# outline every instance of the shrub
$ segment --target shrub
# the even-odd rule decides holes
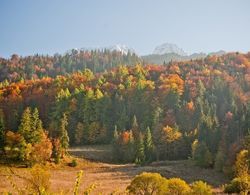
[[[17,192],[13,194],[23,194],[46,195],[50,195],[55,194],[50,192],[50,184],[51,186],[50,177],[51,177],[50,172],[45,168],[47,167],[43,166],[37,164],[31,168],[30,171],[30,176],[24,175],[20,175],[12,170],[13,169],[10,169],[10,173],[7,177],[7,178],[15,192]],[[73,194],[76,195],[80,194],[87,195],[91,194],[94,189],[96,188],[96,184],[92,184],[83,189],[80,189],[83,172],[81,169],[77,174],[77,175],[73,189]],[[71,190],[69,189],[60,192],[59,194],[67,194]],[[20,185],[20,180],[17,184],[16,178],[18,178],[22,180],[22,185]],[[7,192],[3,194],[11,194],[13,193]]]
[[[239,178],[234,178],[231,182],[230,184],[225,185],[224,190],[225,193],[237,193],[248,194],[250,191],[250,177],[248,176],[249,177]]]
[[[147,194],[158,195],[163,194],[165,185],[166,185],[166,179],[161,176],[160,174],[156,173],[147,173],[145,172],[138,175],[132,180],[130,184],[127,188],[129,194],[136,194],[134,195],[141,194]]]
[[[78,195],[79,191],[78,193],[80,184],[83,174],[83,171],[82,170],[77,173],[77,177],[75,182],[74,189],[73,188],[74,195]],[[74,161],[73,159],[72,163]]]
[[[15,192],[14,194],[32,194],[47,195],[52,194],[49,192],[50,186],[50,174],[46,167],[37,164],[31,168],[29,172],[29,175],[25,174],[19,174],[11,169],[10,167],[9,172],[9,176],[8,174],[7,179],[10,183],[12,187]],[[22,181],[21,185],[20,186],[20,181],[17,180],[17,178],[21,179]],[[6,194],[13,194],[9,192],[7,193],[3,193]]]
[[[240,151],[237,155],[235,165],[235,171],[236,177],[247,177],[249,172],[248,161],[249,161],[248,156],[248,150],[244,150]]]
[[[48,134],[44,132],[42,132],[40,136],[40,140],[39,142],[32,145],[32,147],[29,143],[27,146],[30,146],[26,148],[29,149],[29,153],[30,152],[27,158],[27,163],[31,165],[38,163],[44,163],[50,159],[52,154],[52,145],[51,141],[48,137]]]
[[[16,161],[25,161],[28,153],[26,150],[26,146],[27,144],[25,141],[24,137],[18,133],[15,133],[11,131],[7,131],[5,138],[5,144],[6,142],[4,149],[7,159],[10,159]]]
[[[172,178],[167,180],[165,189],[164,194],[169,195],[181,195],[188,194],[191,190],[190,186],[183,180],[179,178]]]
[[[74,158],[69,164],[70,167],[76,167],[77,166],[77,162]]]
[[[212,195],[212,190],[211,186],[206,183],[202,181],[196,181],[192,183],[191,186],[191,194],[194,195]]]
[[[48,170],[46,170],[46,168],[41,166],[37,164],[32,168],[30,172],[31,176],[27,181],[29,181],[28,184],[30,192],[34,193],[35,194],[46,194],[47,191],[48,193],[50,186],[50,174]]]
[[[229,193],[235,193],[248,194],[250,191],[250,182],[249,167],[248,160],[249,162],[248,155],[248,150],[241,150],[237,155],[236,161],[235,164],[235,172],[236,178],[233,179],[230,183],[231,184],[226,185],[224,189],[224,192]]]
[[[132,180],[130,184],[127,188],[127,189],[130,195],[131,194],[138,195],[136,194],[145,195],[178,195],[212,195],[212,187],[206,183],[202,181],[198,181],[194,182],[189,186],[185,181],[179,178],[174,178],[166,179],[159,174],[157,173],[147,173],[145,172],[139,175],[138,175]]]
[[[237,179],[233,179],[235,180],[232,180],[230,184],[226,184],[224,187],[224,192],[227,193],[240,193],[239,182]]]

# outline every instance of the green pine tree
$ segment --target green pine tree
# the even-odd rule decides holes
[[[129,142],[128,142],[125,154],[124,160],[127,162],[133,162],[135,159],[135,143],[132,131],[130,129],[129,136],[130,134],[129,138]]]
[[[151,162],[153,160],[154,146],[151,132],[149,127],[147,127],[144,141],[145,149],[145,158],[146,162]]]
[[[43,132],[43,127],[42,122],[39,117],[39,113],[37,108],[35,108],[32,115],[31,126],[31,143],[36,143],[40,141],[42,132]]]
[[[27,107],[24,111],[21,118],[21,122],[18,128],[18,133],[20,133],[24,138],[27,143],[31,143],[32,137],[31,132],[32,120],[32,116],[30,107]]]
[[[145,162],[145,151],[143,138],[142,134],[139,134],[139,138],[136,145],[136,152],[135,159],[135,163],[141,165]]]
[[[115,127],[113,135],[113,143],[116,143],[118,140],[119,135],[118,134],[117,127],[115,124]]]
[[[139,126],[138,125],[136,116],[134,114],[132,122],[132,130],[133,136],[136,142],[139,138],[140,134]]]
[[[63,151],[62,152],[62,156],[63,158],[64,154],[69,146],[69,139],[67,129],[66,129],[68,125],[67,115],[64,113],[62,118],[60,122],[60,128],[59,126],[60,136],[60,141],[61,147]]]
[[[120,159],[119,160],[120,156],[120,147],[118,143],[119,135],[117,130],[117,126],[115,124],[115,128],[113,133],[112,146],[113,159],[116,159],[114,160],[119,161]]]
[[[78,122],[75,130],[74,143],[79,145],[80,144],[82,143],[83,138],[84,134],[83,136],[84,127],[83,123],[79,122]]]
[[[195,140],[192,145],[192,150],[193,158],[197,165],[203,167],[207,168],[211,166],[213,162],[212,155],[207,146],[205,142],[200,142],[197,140]]]
[[[18,152],[18,160],[22,161],[24,161],[22,162],[27,161],[27,145],[24,138],[22,136],[19,141],[18,148],[19,149]]]
[[[225,155],[222,149],[219,147],[217,154],[216,154],[214,166],[215,170],[220,171],[224,170],[223,169],[223,167],[225,163]]]

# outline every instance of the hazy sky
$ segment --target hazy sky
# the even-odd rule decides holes
[[[62,53],[72,48],[107,46],[115,44],[124,44],[135,49],[140,54],[146,54],[151,53],[155,46],[167,42],[176,44],[189,53],[196,52],[205,52],[216,51],[222,49],[228,51],[250,51],[250,0],[39,0],[0,0],[0,56],[7,57],[14,53],[22,55],[28,55],[36,53],[47,54]]]

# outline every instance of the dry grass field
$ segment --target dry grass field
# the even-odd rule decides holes
[[[83,170],[83,177],[81,183],[81,189],[85,189],[94,183],[96,187],[91,194],[109,194],[113,192],[119,192],[123,193],[133,177],[142,172],[157,172],[168,178],[171,177],[179,177],[185,180],[189,183],[196,180],[203,180],[214,186],[215,191],[219,192],[220,190],[219,186],[227,182],[227,180],[222,175],[211,169],[202,169],[193,165],[190,161],[186,160],[182,161],[167,161],[152,163],[151,165],[140,167],[133,164],[114,164],[99,162],[93,162],[79,158],[77,167],[71,167],[67,166],[67,162],[60,166],[48,165],[47,166],[51,174],[51,191],[55,193],[63,192],[71,195],[77,173],[81,170]],[[8,173],[6,167],[1,167],[0,180],[0,193],[8,191],[14,192],[8,179],[5,178]],[[97,152],[98,147],[86,150],[82,150],[82,153],[78,148],[78,155],[86,156],[86,152]],[[28,174],[28,168],[11,168],[16,172],[23,175]],[[19,185],[23,185],[23,181],[18,178],[14,178],[15,183]],[[104,154],[99,150],[102,156]]]

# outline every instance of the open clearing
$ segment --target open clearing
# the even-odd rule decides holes
[[[59,167],[49,165],[48,167],[51,173],[51,191],[59,193],[61,191],[67,192],[71,195],[77,173],[79,170],[83,170],[84,174],[81,183],[81,189],[84,189],[92,184],[96,184],[96,187],[92,194],[109,194],[114,191],[119,192],[123,192],[134,176],[142,172],[157,172],[168,178],[171,177],[179,177],[190,183],[191,182],[197,180],[202,180],[214,186],[216,192],[220,192],[219,186],[227,182],[227,181],[223,175],[211,169],[202,169],[193,165],[190,161],[186,160],[180,161],[164,161],[150,164],[152,165],[140,167],[133,164],[117,164],[91,162],[80,159],[78,161],[78,166],[74,168],[66,166],[66,164]],[[6,171],[2,171],[0,175],[0,192],[13,191],[9,181],[6,178]],[[87,155],[86,152],[93,156],[94,153],[99,151],[100,155],[106,155],[106,149],[103,153],[95,147],[90,148],[89,145],[87,150],[84,146],[82,152],[78,147],[77,154],[83,156]],[[23,168],[14,168],[14,171],[20,174],[27,174],[27,169]],[[23,185],[23,182],[19,178],[14,178],[14,181],[19,185]],[[72,150],[76,152],[76,149]],[[99,154],[97,158],[100,158]]]

